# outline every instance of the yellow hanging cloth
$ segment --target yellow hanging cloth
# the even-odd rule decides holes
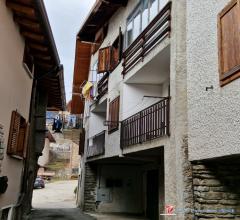
[[[82,90],[82,93],[85,99],[91,99],[91,95],[90,92],[93,85],[91,82],[87,81]]]

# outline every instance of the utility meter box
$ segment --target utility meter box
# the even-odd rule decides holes
[[[97,190],[97,201],[102,202],[111,202],[112,200],[112,194],[110,189],[106,188],[100,188],[98,189]]]

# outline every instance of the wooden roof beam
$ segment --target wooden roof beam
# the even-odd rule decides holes
[[[20,4],[31,5],[33,5],[33,0],[16,0],[14,1]]]
[[[43,52],[48,52],[48,47],[37,44],[32,43],[28,43],[28,46],[32,49]]]
[[[23,31],[20,33],[26,38],[34,40],[40,42],[44,42],[45,40],[45,39],[44,35],[32,33],[33,32]]]
[[[39,54],[34,54],[33,56],[38,59],[47,61],[51,61],[51,56],[47,56],[42,54],[37,53]]]
[[[26,28],[39,32],[41,32],[41,25],[39,23],[32,21],[28,19],[22,18],[18,16],[14,16],[14,18],[15,22],[16,22],[23,27]]]
[[[7,7],[16,12],[19,14],[20,14],[32,17],[36,17],[36,14],[34,8],[26,6],[24,6],[20,4],[11,2],[12,1],[6,1],[6,3]]]

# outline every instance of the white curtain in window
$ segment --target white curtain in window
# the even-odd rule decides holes
[[[161,11],[163,7],[167,4],[169,0],[160,0],[159,4],[159,8]]]
[[[147,26],[149,22],[148,9],[148,4],[149,0],[143,0],[143,4],[142,15],[142,30],[144,30]]]
[[[133,35],[133,40],[135,40],[137,38],[141,31],[141,16],[140,12],[139,12],[134,19],[133,23],[134,22],[133,26],[134,24]]]
[[[158,13],[158,0],[150,0],[150,22]]]

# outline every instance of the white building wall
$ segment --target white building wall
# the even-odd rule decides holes
[[[215,0],[209,1],[205,0],[201,1],[189,0],[187,5],[188,9],[187,20],[187,63],[188,85],[188,113],[189,149],[190,160],[195,160],[212,158],[237,154],[240,154],[240,89],[240,78],[220,88],[218,65],[218,47],[217,18],[218,14],[231,0]],[[205,91],[208,86],[213,86],[213,90]]]
[[[185,13],[186,0],[172,0],[172,24],[171,39],[167,38],[149,53],[144,62],[137,65],[123,78],[122,74],[122,68],[121,64],[110,74],[109,83],[109,90],[107,96],[108,103],[120,95],[120,121],[142,109],[148,106],[144,101],[139,107],[134,109],[130,112],[126,111],[131,107],[130,102],[138,103],[142,99],[143,95],[168,96],[169,86],[170,83],[170,93],[171,97],[170,104],[170,130],[171,136],[158,139],[139,145],[132,146],[128,149],[124,150],[124,154],[157,147],[164,147],[164,185],[166,186],[164,190],[165,198],[165,204],[173,205],[177,208],[185,209],[183,171],[182,166],[185,161],[182,155],[183,151],[184,139],[187,135],[187,86],[186,55],[185,26],[186,22]],[[141,68],[159,54],[159,51],[163,50],[168,47],[170,51],[170,72],[166,80],[163,84],[155,85],[133,85],[123,84],[126,80],[134,75]],[[120,25],[125,32],[126,20],[138,1],[130,0],[128,6],[120,10],[112,17],[110,21],[108,34],[101,47],[105,47],[112,44],[115,39],[118,35],[118,28]],[[97,158],[112,157],[112,156],[121,155],[120,142],[120,130],[106,135],[106,151],[105,155]],[[184,219],[184,214],[177,216],[179,220]],[[148,104],[150,105],[155,100],[151,100]]]
[[[25,43],[21,36],[20,37],[19,29],[13,20],[12,14],[10,10],[6,8],[5,1],[0,1],[0,18],[1,22],[0,29],[0,97],[1,104],[0,115],[0,122],[4,127],[4,145],[5,149],[4,160],[3,160],[1,176],[8,176],[9,181],[9,185],[6,193],[0,196],[0,207],[4,207],[16,204],[19,194],[23,164],[23,160],[13,159],[6,154],[11,117],[12,111],[17,110],[28,121],[31,96],[32,84],[32,80],[24,69],[22,61],[23,61],[24,47]]]

